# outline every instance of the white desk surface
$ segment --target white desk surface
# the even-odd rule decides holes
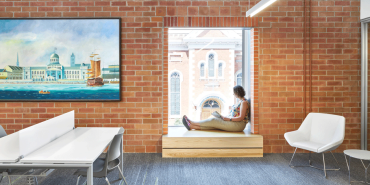
[[[14,163],[18,159],[20,155],[19,148],[19,137],[18,132],[15,132],[15,133],[8,135],[4,137],[0,138],[0,162],[9,162]]]
[[[121,128],[94,128],[90,127],[88,128],[77,128],[69,132],[55,140],[51,142],[37,150],[31,153],[19,161],[22,163],[93,163],[105,149],[109,144]]]

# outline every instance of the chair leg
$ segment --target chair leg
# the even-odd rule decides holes
[[[291,165],[293,159],[297,149],[297,146],[293,154],[289,164],[290,167],[295,167]]]
[[[128,185],[124,176],[122,172],[122,171],[118,165],[118,167],[119,171],[124,180],[126,185]]]
[[[331,150],[330,152],[335,160],[338,166],[338,171],[340,168],[339,164],[336,158],[332,152]]]
[[[34,176],[34,181],[35,185],[38,185],[38,181],[36,176]]]
[[[81,176],[79,174],[76,185],[80,184],[79,183],[80,178]]]
[[[325,162],[324,153],[322,153],[323,159],[323,164],[324,170],[323,168],[325,177],[326,179],[326,171]]]
[[[105,177],[105,179],[108,185],[110,185],[110,183],[107,177]]]
[[[324,155],[324,153],[322,153],[323,157],[324,168],[323,169],[316,167],[312,165],[311,164],[311,151],[309,154],[309,165],[300,166],[292,165],[292,161],[296,152],[297,148],[296,148],[290,161],[289,166],[293,168],[296,167],[310,167],[315,168],[321,170],[323,170],[324,171],[325,179],[327,175],[326,176],[326,171],[330,170],[334,170],[336,171],[340,169],[341,168],[333,169],[326,169]],[[339,168],[339,164],[335,157],[333,153],[332,154],[338,165]]]

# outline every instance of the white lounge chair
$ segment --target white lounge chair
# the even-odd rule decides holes
[[[331,151],[335,149],[341,145],[344,139],[345,133],[345,118],[342,116],[328,114],[318,113],[309,113],[301,125],[298,130],[290,132],[285,133],[284,136],[287,141],[291,146],[296,148],[289,164],[289,166],[294,167],[312,167],[318,169],[323,170],[326,178],[326,170],[338,170],[340,169],[325,169],[325,163],[324,152]],[[297,148],[299,148],[310,151],[309,158],[309,165],[305,166],[297,166],[291,165],[294,156],[296,152]],[[323,159],[324,168],[322,169],[316,167],[311,165],[310,156],[311,152],[322,153]],[[334,155],[332,154],[337,163],[338,163]]]

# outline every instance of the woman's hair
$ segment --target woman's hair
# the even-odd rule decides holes
[[[245,91],[243,87],[239,85],[238,85],[234,87],[233,90],[235,95],[239,97],[244,97],[246,95]]]

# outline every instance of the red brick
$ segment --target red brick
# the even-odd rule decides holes
[[[0,6],[13,6],[13,2],[0,2]]]
[[[176,6],[190,6],[191,5],[191,1],[176,1]]]
[[[30,2],[30,6],[45,6],[45,2]]]

